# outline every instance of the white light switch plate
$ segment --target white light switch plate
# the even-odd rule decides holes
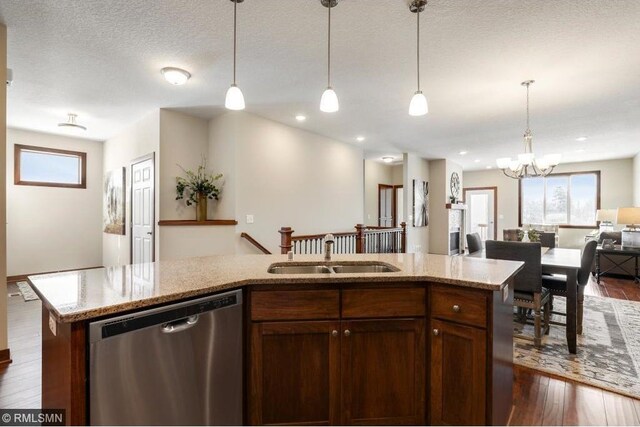
[[[57,324],[55,319],[50,313],[49,320],[49,327],[54,336],[58,335],[57,334]]]
[[[249,224],[253,224],[254,222],[254,215],[246,215],[246,223]]]

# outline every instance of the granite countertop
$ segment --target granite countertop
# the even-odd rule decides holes
[[[286,262],[286,255],[224,255],[176,260],[30,276],[29,281],[53,316],[60,322],[74,322],[127,311],[249,285],[264,284],[300,284],[425,281],[496,291],[501,290],[508,279],[521,269],[523,263],[519,262],[483,259],[460,256],[454,257],[430,254],[353,254],[349,255],[334,255],[332,264],[336,265],[357,262],[380,262],[392,265],[400,270],[392,273],[322,274],[271,274],[266,271],[272,263]],[[293,263],[322,263],[322,255],[298,255]]]

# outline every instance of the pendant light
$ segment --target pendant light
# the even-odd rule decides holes
[[[236,84],[236,56],[237,47],[236,49],[237,39],[237,4],[242,2],[245,0],[231,0],[234,4],[234,23],[233,46],[233,83],[228,90],[226,94],[225,107],[230,110],[245,110],[245,104],[244,97],[241,90]]]
[[[76,120],[77,118],[77,114],[72,113],[68,113],[68,117],[67,122],[63,122],[58,124],[58,127],[76,131],[86,131],[87,129],[85,126],[78,124]]]
[[[417,18],[417,90],[412,97],[409,108],[409,114],[412,116],[420,116],[428,114],[428,105],[427,100],[420,87],[420,12],[424,11],[427,1],[428,0],[413,0],[409,7],[411,12],[416,14]]]
[[[327,69],[328,85],[321,98],[320,107],[321,111],[329,113],[337,112],[339,109],[339,104],[337,96],[331,85],[331,9],[337,5],[338,0],[320,0],[322,5],[328,8],[328,56]]]

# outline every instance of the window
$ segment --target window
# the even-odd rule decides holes
[[[86,188],[86,153],[30,146],[19,145],[15,144],[14,180],[16,185],[48,186],[53,187]]]
[[[520,180],[520,198],[519,217],[520,227],[524,224],[537,224],[558,225],[562,227],[593,228],[597,226],[596,217],[596,212],[600,207],[600,171],[563,174],[553,174],[543,178],[527,178]]]

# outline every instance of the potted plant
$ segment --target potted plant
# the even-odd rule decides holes
[[[177,195],[175,200],[185,200],[187,206],[196,205],[196,221],[207,221],[207,202],[209,199],[218,201],[221,189],[215,184],[224,176],[221,174],[215,174],[207,172],[206,157],[203,156],[202,161],[195,172],[190,170],[185,170],[182,166],[178,165],[186,176],[176,178],[177,183],[176,188]]]

